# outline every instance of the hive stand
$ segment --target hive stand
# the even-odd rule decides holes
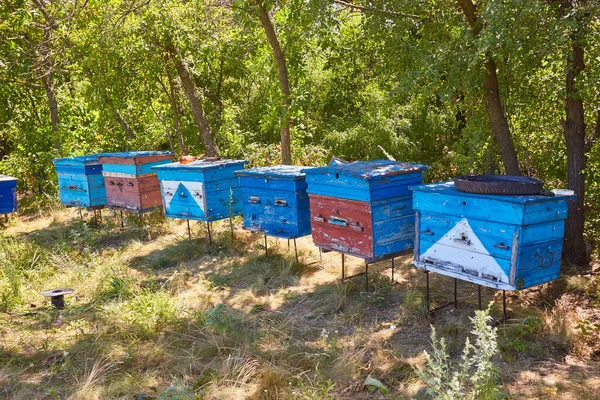
[[[395,283],[394,274],[395,276],[395,258],[410,254],[413,249],[409,249],[379,257],[369,258],[360,255],[350,254],[331,248],[323,246],[318,246],[321,253],[326,253],[334,251],[339,253],[341,256],[341,283],[351,279],[365,275],[365,288],[368,292],[369,283],[368,279],[369,265],[378,262],[387,260],[391,260],[391,278],[392,284]],[[346,276],[345,265],[345,256],[348,255],[363,259],[365,266],[365,271],[348,276]]]
[[[433,317],[438,312],[448,308],[453,305],[456,310],[458,307],[458,296],[457,292],[458,278],[454,278],[454,287],[453,302],[447,302],[431,310],[430,301],[430,288],[429,273],[432,271],[424,270],[426,277],[426,308],[429,315]],[[478,309],[482,311],[482,285],[476,284],[474,285],[477,286],[478,294]],[[503,294],[503,316],[501,321],[505,321],[507,319],[506,298],[506,290],[502,290]]]

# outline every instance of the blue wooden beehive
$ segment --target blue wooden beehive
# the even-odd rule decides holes
[[[61,201],[64,205],[82,207],[89,209],[99,209],[104,207],[106,203],[106,192],[102,172],[102,165],[100,164],[96,155],[86,155],[86,156],[63,158],[53,160],[58,178],[59,192]]]
[[[187,164],[173,163],[152,167],[157,173],[161,188],[164,212],[166,217],[196,220],[208,222],[222,219],[242,214],[241,191],[238,180],[233,171],[243,169],[247,161],[243,160],[220,160],[202,159]]]
[[[413,207],[417,213],[417,226],[418,239],[415,246],[414,261],[417,267],[497,289],[510,290],[526,288],[556,279],[559,275],[565,220],[567,216],[567,196],[555,196],[533,195],[523,196],[472,194],[455,190],[453,181],[413,187]]]
[[[305,170],[310,203],[313,242],[318,246],[325,249],[335,250],[367,259],[391,257],[413,247],[414,239],[414,212],[412,208],[412,194],[408,191],[408,186],[422,183],[422,172],[426,167],[422,165],[385,160],[338,164]]]
[[[242,199],[244,222],[244,228],[256,232],[261,232],[267,235],[291,239],[311,234],[309,202],[306,187],[305,175],[302,171],[304,167],[284,165],[265,167],[236,171],[242,190]]]
[[[8,214],[17,211],[17,200],[16,191],[17,179],[12,177],[0,174],[0,214]]]

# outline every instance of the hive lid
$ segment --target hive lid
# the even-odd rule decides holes
[[[418,172],[422,171],[428,168],[426,165],[412,163],[387,160],[377,160],[373,161],[359,161],[348,163],[340,163],[322,167],[307,169],[302,169],[307,175],[314,174],[338,174],[342,176],[352,176],[356,178],[367,180],[380,180],[389,177]]]
[[[94,154],[95,155],[89,155],[60,158],[54,159],[53,161],[55,165],[70,165],[77,164],[75,165],[87,164],[85,165],[92,164],[99,164],[98,156]]]
[[[0,182],[4,182],[17,181],[17,178],[16,178],[9,176],[0,174]]]
[[[201,159],[186,164],[182,164],[178,162],[174,163],[165,164],[151,167],[154,170],[179,170],[186,171],[184,170],[195,171],[202,171],[216,168],[220,168],[239,165],[238,166],[242,167],[249,162],[246,160],[221,159],[217,160]]]
[[[168,155],[172,156],[174,152],[168,151],[131,151],[129,152],[123,152],[103,153],[96,155],[99,157],[110,157],[131,158],[149,156],[153,156]]]
[[[234,173],[238,176],[246,176],[278,178],[293,179],[303,179],[305,176],[305,170],[313,169],[310,167],[296,166],[286,165],[277,165],[273,166],[270,166],[248,169],[237,171]]]
[[[483,199],[496,200],[520,204],[527,204],[575,199],[575,195],[571,196],[557,196],[544,194],[536,195],[509,195],[479,194],[463,192],[456,189],[453,181],[411,186],[410,189],[415,192],[434,193],[449,195],[454,195],[464,197]]]

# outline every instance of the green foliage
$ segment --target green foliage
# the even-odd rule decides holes
[[[129,300],[124,306],[125,315],[128,322],[138,329],[138,334],[143,337],[151,337],[155,335],[162,329],[167,328],[176,322],[177,318],[177,308],[174,300],[168,292],[162,291],[156,292],[143,292]]]
[[[468,337],[459,362],[453,362],[447,352],[444,337],[438,340],[434,326],[431,333],[432,347],[431,353],[424,351],[426,365],[423,369],[417,368],[416,372],[419,377],[427,386],[428,392],[436,399],[493,399],[502,397],[498,384],[499,371],[492,359],[498,355],[497,334],[497,329],[488,325],[491,321],[489,309],[476,311],[475,316],[470,319],[473,325],[472,335],[476,338],[473,345]]]
[[[21,239],[7,238],[0,236],[0,261],[3,265],[0,269],[0,311],[10,311],[23,303],[24,295],[23,291],[27,289],[29,280],[42,279],[53,272],[53,268],[48,268],[48,253],[45,249],[26,240]]]

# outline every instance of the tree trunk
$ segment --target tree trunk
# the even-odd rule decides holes
[[[172,109],[174,121],[175,129],[179,146],[182,153],[187,156],[188,152],[185,147],[180,125],[179,106],[178,108],[177,93],[175,83],[168,70],[167,74],[169,85],[169,89],[170,93],[169,97]]]
[[[484,81],[483,85],[484,89],[484,98],[491,128],[500,151],[505,169],[508,175],[521,175],[520,167],[512,137],[502,105],[497,74],[497,67],[495,61],[490,57],[485,63]],[[477,36],[481,30],[476,11],[476,7],[472,0],[458,0],[458,3],[462,10],[469,24],[474,35]]]
[[[579,32],[575,32],[572,38],[572,49],[567,58],[566,89],[566,121],[561,119],[567,150],[568,188],[574,191],[577,197],[574,201],[569,201],[568,216],[565,227],[564,256],[568,261],[580,265],[587,264],[587,259],[583,235],[585,218],[584,213],[585,178],[582,173],[585,168],[585,117],[583,104],[575,84],[584,68],[584,50],[579,41]]]
[[[117,120],[121,126],[126,135],[127,139],[134,139],[135,135],[127,122],[123,117],[119,110],[115,110],[115,116]]]
[[[193,118],[205,146],[207,157],[218,157],[219,151],[217,144],[214,139],[209,122],[202,104],[202,100],[187,65],[176,50],[173,45],[169,44],[166,49],[174,61],[179,77],[189,103]]]
[[[290,98],[290,89],[287,66],[285,56],[279,42],[273,25],[268,13],[260,0],[255,0],[259,13],[259,19],[263,27],[268,40],[273,52],[274,57],[277,65],[279,78],[279,84],[282,96],[282,115],[280,131],[282,158],[282,164],[291,164],[290,124],[289,110]]]
[[[60,138],[58,134],[59,116],[59,112],[58,103],[56,97],[54,78],[53,74],[54,60],[51,49],[52,35],[52,31],[59,27],[53,16],[46,10],[45,3],[39,0],[34,0],[33,3],[43,16],[45,20],[44,29],[43,42],[39,44],[40,59],[38,64],[39,74],[46,93],[50,112],[52,132],[54,136],[54,143],[53,145],[56,150],[60,150],[61,146]]]

